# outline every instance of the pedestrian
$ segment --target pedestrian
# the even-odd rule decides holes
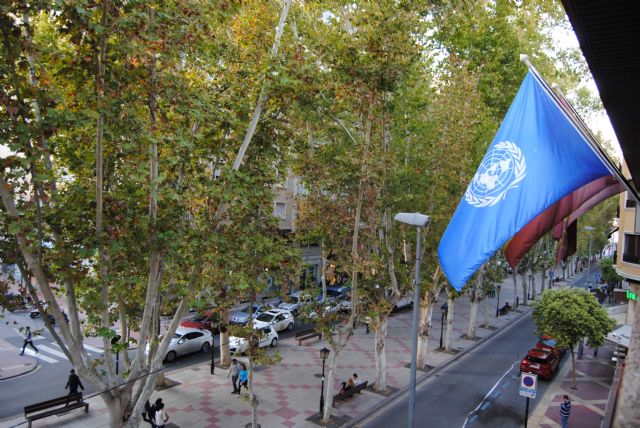
[[[32,337],[32,333],[30,328],[28,325],[26,328],[26,335],[24,341],[22,350],[20,354],[21,355],[23,355],[26,348],[28,344],[36,353],[38,353],[38,349],[33,345]]]
[[[352,379],[355,386],[358,386],[363,383],[362,382],[358,377],[357,373],[353,373]]]
[[[357,374],[354,374],[354,376],[350,377],[347,382],[347,385],[348,389],[355,389],[356,385],[355,379],[357,379]]]
[[[365,324],[366,328],[365,334],[369,334],[370,332],[370,327],[371,317],[367,316],[364,319]]]
[[[237,359],[234,358],[230,367],[228,375],[228,378],[231,377],[233,388],[232,394],[239,394],[240,392],[239,388],[238,381],[240,370],[240,366],[237,360]]]
[[[154,420],[155,425],[153,425],[157,428],[164,428],[166,423],[167,422],[169,418],[168,414],[164,411],[164,403],[160,402],[157,406],[155,411]]]
[[[71,369],[67,384],[66,383],[65,389],[69,388],[69,395],[78,393],[78,387],[80,387],[84,391],[84,387],[81,382],[79,377],[76,374],[74,369]]]
[[[150,424],[152,428],[154,427],[155,406],[151,405],[151,404],[148,398],[147,400],[144,409],[142,413],[143,420]]]
[[[567,428],[568,426],[568,420],[570,416],[571,410],[571,403],[570,399],[568,395],[564,395],[563,398],[564,398],[564,402],[560,404],[560,415],[562,424],[562,428]]]
[[[238,394],[240,394],[242,386],[244,386],[248,391],[248,372],[245,364],[242,364],[241,367],[239,374]]]

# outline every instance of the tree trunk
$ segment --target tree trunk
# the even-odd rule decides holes
[[[515,308],[516,298],[518,293],[517,292],[517,275],[516,270],[517,269],[513,268],[512,272],[513,286],[514,295],[513,293],[514,305]]]
[[[428,289],[420,303],[419,318],[418,340],[417,353],[417,362],[416,367],[423,369],[427,364],[428,346],[429,336],[432,325],[432,313],[435,300],[433,297],[433,292]]]
[[[324,395],[325,399],[322,420],[325,424],[330,421],[331,413],[332,402],[334,387],[335,373],[336,369],[337,357],[336,352],[331,352],[328,357],[329,361],[326,379],[325,380],[325,388]]]
[[[223,367],[229,367],[231,363],[231,358],[229,342],[229,338],[230,336],[228,327],[229,323],[229,310],[225,308],[220,315],[221,318],[220,323],[221,326],[219,335],[220,337],[220,365]]]
[[[577,388],[576,381],[575,362],[575,356],[574,347],[572,344],[571,349],[572,369],[572,378],[573,384],[572,389],[576,390]]]
[[[452,294],[448,294],[448,304],[447,321],[446,319],[447,324],[444,347],[445,352],[452,352],[451,343],[451,338],[453,330],[453,321],[454,319],[453,312],[455,301]]]
[[[485,297],[483,300],[484,314],[484,318],[483,327],[485,328],[489,328],[489,310],[488,299]]]
[[[640,303],[636,302],[634,305],[634,317],[631,330],[631,336],[627,355],[625,361],[625,366],[618,400],[616,405],[614,422],[613,426],[617,428],[634,428],[640,426],[640,392]],[[638,294],[638,287],[633,287],[632,290]]]
[[[523,295],[522,304],[524,305],[528,305],[528,287],[526,275],[523,270],[521,274],[522,284]]]
[[[467,333],[466,335],[468,339],[474,339],[476,336],[476,324],[478,308],[478,299],[474,298],[471,303],[468,326]]]
[[[538,294],[536,280],[535,273],[534,271],[530,269],[530,272],[532,284],[532,298],[534,302],[537,298]]]
[[[376,373],[375,390],[379,392],[386,392],[387,388],[387,368],[385,347],[388,324],[388,314],[376,315],[375,329],[374,346],[375,363]]]
[[[251,407],[252,415],[252,428],[257,428],[258,426],[257,422],[258,410],[259,402],[256,394],[254,394],[253,387],[253,357],[250,353],[249,357],[248,383],[249,403]]]

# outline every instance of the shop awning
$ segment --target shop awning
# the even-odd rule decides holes
[[[627,347],[629,346],[629,342],[631,334],[631,326],[625,324],[608,334],[606,338],[610,341],[622,346]]]

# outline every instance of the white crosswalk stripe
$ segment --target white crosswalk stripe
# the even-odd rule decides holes
[[[25,351],[26,354],[37,359],[50,363],[58,363],[59,361],[55,359],[51,358],[40,353],[37,353],[31,349],[27,348]]]
[[[62,352],[44,345],[39,345],[41,346],[38,346],[39,351],[44,351],[48,353],[59,357],[63,359],[63,360],[67,360],[67,356]]]
[[[98,348],[85,344],[83,344],[84,348],[87,350],[98,353],[102,354],[103,353],[103,349]]]

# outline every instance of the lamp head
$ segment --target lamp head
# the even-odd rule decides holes
[[[394,216],[394,220],[407,224],[418,227],[426,227],[430,221],[430,217],[426,215],[417,212],[415,213],[399,213]]]
[[[320,355],[322,360],[325,361],[328,356],[330,352],[330,350],[325,347],[323,347],[320,351]]]

